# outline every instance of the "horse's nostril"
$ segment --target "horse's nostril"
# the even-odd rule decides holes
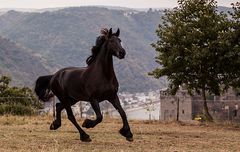
[[[125,51],[122,51],[121,50],[120,55],[125,56],[126,52],[125,54]]]
[[[120,53],[121,58],[122,57],[126,56],[125,55],[125,54],[122,50]]]

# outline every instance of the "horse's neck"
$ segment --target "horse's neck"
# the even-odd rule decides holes
[[[96,58],[96,61],[94,63],[96,67],[98,67],[101,72],[103,72],[103,76],[104,75],[108,78],[110,79],[111,78],[115,77],[115,74],[113,64],[113,58],[109,51],[108,52],[107,48],[105,43],[100,49],[99,51],[100,51]]]

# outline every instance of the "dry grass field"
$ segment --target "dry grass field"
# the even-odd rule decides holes
[[[129,121],[134,135],[134,142],[127,142],[118,132],[122,124],[120,120],[112,119],[106,119],[99,125],[92,129],[85,129],[92,139],[92,142],[88,143],[84,143],[79,140],[79,135],[77,131],[69,121],[65,118],[63,118],[62,127],[55,131],[50,131],[49,128],[52,118],[48,116],[34,116],[30,117],[8,116],[0,116],[0,151],[3,152],[14,151],[23,152],[27,151],[32,152],[38,152],[42,151],[53,152],[64,151],[68,152],[83,151],[92,151],[96,152],[101,151],[105,152],[116,151],[123,152],[128,151],[130,152],[135,151],[169,151],[173,152],[188,151],[201,151],[208,152],[213,151],[217,152],[230,151],[240,151],[240,130],[239,126],[224,125],[224,126],[213,124],[203,125],[197,124],[186,124],[173,122],[165,123],[142,121]],[[78,120],[79,124],[83,122],[83,120]]]

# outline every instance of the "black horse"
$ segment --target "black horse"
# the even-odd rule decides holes
[[[117,109],[121,116],[123,122],[123,126],[119,131],[121,135],[125,137],[129,141],[133,141],[133,135],[131,132],[125,112],[122,108],[117,94],[119,85],[114,71],[113,62],[113,56],[123,59],[126,53],[121,45],[121,41],[119,38],[120,32],[119,28],[116,33],[112,33],[112,29],[110,29],[106,39],[95,58],[89,66],[81,68],[77,67],[70,67],[62,69],[57,72],[53,75],[41,76],[37,79],[35,87],[35,91],[40,100],[44,101],[44,102],[48,101],[50,97],[54,95],[57,96],[60,101],[61,102],[56,104],[56,118],[50,126],[50,130],[57,130],[61,125],[61,112],[64,108],[67,111],[68,118],[74,125],[78,130],[80,134],[80,140],[85,142],[89,142],[91,141],[90,137],[77,123],[72,111],[71,106],[80,101],[88,101],[91,105],[96,114],[96,119],[94,120],[86,119],[82,125],[82,127],[91,128],[95,127],[99,123],[101,122],[103,117],[100,110],[99,103],[102,101],[107,100]]]

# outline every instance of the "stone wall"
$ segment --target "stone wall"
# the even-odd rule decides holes
[[[186,91],[181,90],[174,96],[170,95],[166,92],[168,91],[160,91],[160,107],[161,109],[160,120],[164,121],[168,121],[177,120],[177,116],[179,121],[185,121],[192,120],[192,103],[191,98],[187,93]]]

